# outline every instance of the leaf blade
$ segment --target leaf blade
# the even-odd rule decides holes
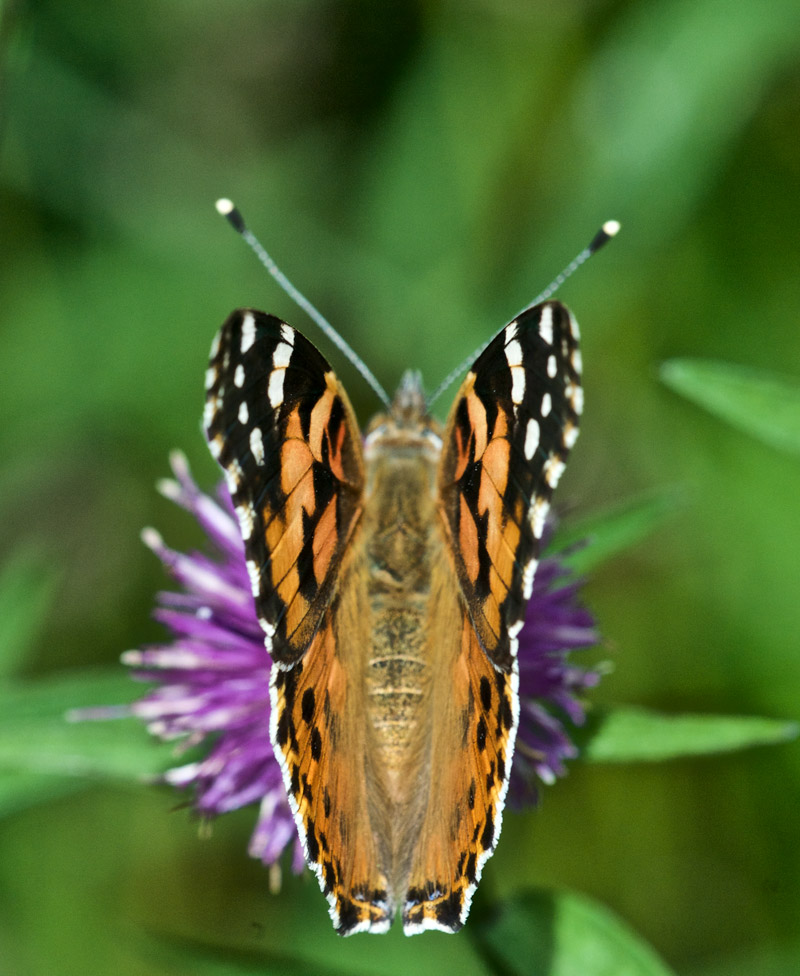
[[[671,976],[671,972],[652,948],[621,919],[604,906],[584,896],[570,892],[549,892],[536,890],[527,892],[504,903],[494,920],[479,930],[478,938],[504,970],[517,976],[534,972],[543,976]]]
[[[635,707],[619,707],[595,713],[590,717],[585,734],[587,739],[580,747],[581,756],[589,762],[647,762],[663,761],[685,757],[718,754],[761,745],[777,744],[794,740],[798,735],[798,723],[766,718],[685,714],[681,715],[667,715]]]
[[[77,709],[127,703],[135,696],[136,686],[122,670],[116,671],[80,671],[37,681],[19,682],[0,687],[0,768],[10,771],[102,779],[147,779],[161,775],[172,763],[171,747],[146,735],[136,719],[125,718],[102,721],[68,721],[67,712]]]
[[[660,369],[660,378],[668,387],[735,428],[756,438],[776,449],[796,454],[800,453],[800,383],[769,372],[722,361],[689,359],[674,359],[663,363]]]

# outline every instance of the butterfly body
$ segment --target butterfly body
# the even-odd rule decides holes
[[[456,932],[464,922],[483,865],[497,844],[518,719],[516,648],[549,500],[575,438],[581,405],[576,325],[564,306],[551,302],[525,312],[489,345],[465,380],[444,428],[428,416],[418,374],[407,373],[389,412],[372,421],[363,442],[346,394],[323,357],[302,335],[273,317],[249,310],[232,313],[214,343],[207,379],[206,433],[223,469],[242,529],[256,608],[274,664],[271,680],[271,736],[307,859],[327,896],[334,925],[341,934],[385,931],[399,911],[407,935],[433,928]]]

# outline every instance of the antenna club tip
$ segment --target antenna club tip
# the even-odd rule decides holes
[[[227,198],[221,198],[216,201],[215,205],[216,209],[220,215],[225,217],[231,225],[238,233],[243,234],[246,228],[243,217],[240,212],[231,200]]]
[[[588,249],[590,255],[595,253],[618,233],[621,225],[617,220],[609,220],[604,223],[591,242]]]

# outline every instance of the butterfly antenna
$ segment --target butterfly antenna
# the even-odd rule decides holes
[[[618,233],[621,224],[615,220],[609,220],[601,227],[592,240],[540,294],[520,310],[510,321],[517,318],[533,306],[550,298],[571,275],[594,254]],[[441,395],[474,361],[489,346],[499,331],[474,351],[453,369],[438,386],[427,402],[428,410]]]
[[[241,213],[232,201],[223,198],[216,202],[216,209],[241,236],[254,252],[262,264],[291,299],[311,317],[324,333],[342,352],[361,374],[387,408],[392,404],[389,397],[372,372],[329,322],[294,285],[290,282],[245,223]]]

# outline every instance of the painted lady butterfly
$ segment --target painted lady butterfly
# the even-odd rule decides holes
[[[320,881],[337,933],[385,932],[399,909],[407,935],[433,928],[453,933],[463,925],[483,866],[498,842],[518,719],[517,639],[531,591],[549,501],[577,436],[582,403],[578,325],[563,304],[547,301],[523,312],[490,343],[466,376],[444,427],[428,415],[418,373],[406,373],[388,412],[373,419],[363,439],[347,395],[323,356],[304,336],[276,318],[254,310],[237,310],[226,321],[212,346],[204,424],[211,450],[223,468],[243,535],[256,608],[274,664],[271,681],[271,737],[308,862]]]
[[[517,648],[551,497],[576,439],[583,402],[578,324],[563,304],[547,301],[526,309],[485,346],[461,386],[444,429],[429,415],[419,373],[407,372],[392,403],[370,372],[335,331],[279,271],[228,199],[216,206],[250,245],[266,268],[356,365],[389,408],[373,420],[362,440],[350,402],[327,362],[305,337],[273,316],[245,308],[232,314],[214,340],[206,380],[205,430],[212,453],[222,466],[242,533],[256,608],[272,661],[270,735],[308,863],[320,880],[337,933],[386,932],[399,908],[406,936],[432,929],[455,933],[463,925],[484,864],[497,844],[519,717]],[[544,292],[545,298],[619,230],[619,223],[610,220]]]

